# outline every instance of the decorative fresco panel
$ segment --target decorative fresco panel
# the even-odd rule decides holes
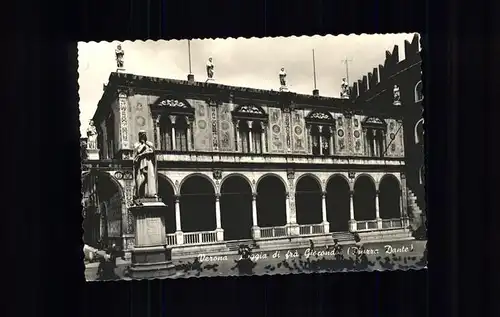
[[[269,108],[270,122],[269,126],[271,138],[270,136],[270,153],[280,153],[284,152],[284,146],[282,129],[282,122],[281,109],[277,108]]]
[[[293,135],[292,141],[293,151],[299,153],[306,153],[306,134],[307,132],[305,128],[304,114],[304,110],[295,110],[292,114],[292,137]]]
[[[210,151],[211,145],[211,128],[208,126],[210,121],[210,117],[208,117],[208,105],[204,102],[199,101],[195,100],[187,100],[195,109],[195,120],[193,125],[194,135],[194,147],[196,151]]]
[[[287,111],[288,112],[282,112],[284,124],[284,133],[286,148],[287,153],[292,151],[292,147],[291,142],[292,144],[291,138],[292,140],[291,123],[291,113]]]
[[[386,119],[387,125],[386,142],[387,150],[384,156],[393,157],[400,157],[404,156],[403,137],[403,129],[402,124],[393,119]]]
[[[361,156],[364,155],[364,149],[365,145],[363,141],[363,138],[361,124],[362,120],[361,116],[357,115],[356,115],[352,117],[352,121],[353,149],[353,155],[357,156]]]
[[[210,111],[211,129],[212,149],[214,151],[218,151],[219,149],[219,142],[218,129],[219,131],[218,122],[217,107],[215,106],[211,106],[209,107]]]
[[[231,116],[232,106],[224,102],[219,109],[219,136],[220,142],[219,146],[221,151],[234,151],[234,146],[233,135],[234,129]]]
[[[336,128],[336,137],[335,135],[336,144],[335,153],[339,155],[344,155],[348,154],[347,146],[346,129],[345,118],[342,116],[338,116],[336,120],[337,123]]]

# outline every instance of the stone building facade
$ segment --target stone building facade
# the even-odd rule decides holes
[[[395,114],[404,117],[403,123],[404,133],[399,134],[404,137],[405,151],[405,172],[407,180],[410,214],[416,218],[426,210],[425,191],[424,120],[423,114],[424,88],[422,78],[422,62],[419,45],[420,38],[416,33],[411,42],[405,41],[404,47],[405,59],[399,60],[399,46],[394,46],[392,52],[387,51],[384,64],[374,68],[371,72],[355,83],[352,88],[353,93],[351,97],[356,108],[361,109],[374,105],[389,115]],[[400,97],[400,104],[394,106],[393,99],[394,85],[399,89]]]
[[[113,223],[114,233],[118,217],[120,233],[106,236],[107,242],[112,241],[129,251],[134,245],[134,220],[129,210],[132,199],[132,147],[137,140],[139,131],[144,130],[157,149],[159,195],[166,204],[166,244],[171,245],[174,258],[201,253],[233,253],[236,245],[245,241],[265,251],[309,245],[311,239],[317,244],[333,243],[333,238],[343,242],[352,242],[356,233],[363,241],[385,241],[410,239],[407,186],[403,112],[397,109],[389,111],[374,105],[359,107],[360,100],[321,97],[317,93],[310,95],[235,87],[209,83],[156,78],[112,72],[93,119],[96,127],[99,159],[83,159],[82,178],[84,197],[93,197],[97,204],[113,201],[113,216],[106,215],[104,222]]]

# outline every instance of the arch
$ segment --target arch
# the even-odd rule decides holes
[[[375,187],[376,190],[377,188],[377,182],[374,177],[370,174],[366,173],[361,173],[356,176],[353,182],[353,191],[357,182],[359,178],[364,177],[368,177],[372,182]]]
[[[246,114],[251,115],[266,115],[266,113],[262,107],[258,105],[250,104],[245,104],[237,106],[233,112],[236,113]]]
[[[225,181],[226,180],[231,177],[240,177],[244,179],[248,184],[250,187],[252,191],[252,193],[256,193],[254,186],[253,186],[251,181],[247,176],[242,173],[241,173],[235,172],[237,173],[231,173],[221,178],[221,186],[222,189],[222,187]]]
[[[401,188],[399,180],[395,176],[391,174],[387,174],[382,177],[380,182],[379,189],[379,202],[380,206],[379,209],[380,217],[383,219],[401,218]]]
[[[84,218],[83,222],[84,234],[84,242],[94,247],[101,248],[115,244],[123,249],[122,231],[123,227],[122,216],[122,212],[125,202],[124,189],[116,178],[107,172],[93,170],[82,174],[83,212]]]
[[[261,181],[265,178],[268,177],[275,177],[279,179],[282,183],[285,189],[285,192],[288,193],[288,185],[284,179],[279,175],[275,173],[270,172],[265,174],[264,174],[258,178],[258,179],[255,185],[255,190],[257,193],[257,190]]]
[[[252,238],[251,231],[253,222],[252,215],[252,189],[250,184],[245,177],[237,174],[231,174],[231,176],[225,177],[221,185],[220,207],[221,209],[221,224],[224,231],[224,240],[227,241],[239,240]]]
[[[330,224],[330,232],[345,232],[349,231],[350,209],[350,198],[351,184],[348,179],[348,178],[341,174],[334,174],[328,178],[325,191],[326,190],[327,220]]]
[[[181,226],[183,232],[212,231],[216,229],[216,193],[214,185],[210,178],[203,174],[197,174],[191,174],[185,178],[180,186],[180,200]]]
[[[379,189],[380,187],[380,183],[381,185],[382,181],[388,178],[392,178],[398,185],[399,188],[401,188],[401,183],[399,179],[394,174],[388,173],[389,174],[385,174],[380,178],[379,183]]]
[[[423,141],[424,129],[423,124],[424,126],[424,118],[420,118],[416,123],[414,127],[414,130],[415,144],[418,144],[422,142]],[[421,132],[420,134],[419,128],[421,126]]]
[[[312,111],[306,116],[306,120],[309,121],[309,120],[320,121],[329,121],[333,122],[335,121],[331,113],[324,111]]]
[[[419,169],[419,184],[421,185],[425,184],[425,164],[422,164]]]
[[[296,207],[297,223],[302,225],[309,224],[318,224],[322,223],[322,195],[323,193],[321,184],[315,176],[306,174],[300,177],[297,182],[295,191],[296,199]]]
[[[345,180],[345,181],[349,186],[350,190],[353,190],[352,182],[350,181],[348,177],[343,174],[338,173],[334,173],[327,178],[326,183],[327,185],[333,178],[337,177],[340,177]],[[326,192],[326,187],[325,190]]]
[[[258,226],[263,227],[268,227],[283,226],[287,223],[286,204],[286,186],[282,178],[275,174],[270,173],[262,176],[259,180],[256,187],[257,195],[257,214]]]
[[[302,178],[306,177],[310,177],[312,178],[318,183],[321,190],[322,191],[324,191],[323,184],[323,183],[319,177],[315,174],[311,173],[305,173],[299,176],[298,176],[295,182],[295,188],[296,186]]]
[[[101,171],[97,171],[93,170],[94,171],[89,171],[82,173],[81,180],[82,178],[82,184],[83,186],[83,181],[89,176],[95,175],[97,176],[99,175],[107,177],[113,184],[117,187],[121,197],[123,198],[124,196],[124,188],[116,178],[108,172]]]
[[[416,104],[424,99],[423,92],[423,83],[421,79],[415,86],[414,90],[415,102]]]
[[[173,188],[174,192],[175,195],[179,195],[179,193],[174,183],[169,177],[164,174],[160,173],[158,173],[158,179],[162,178],[164,180],[169,183],[169,185]]]
[[[353,197],[354,203],[354,212],[355,220],[361,221],[372,220],[376,219],[376,189],[373,177],[368,174],[360,174],[356,179],[354,186],[354,193]]]
[[[157,99],[152,105],[161,107],[183,109],[188,109],[193,107],[190,104],[186,99],[171,95],[166,95],[162,97]]]
[[[172,181],[166,176],[162,174],[158,174],[158,195],[165,204],[167,208],[164,215],[165,219],[166,234],[174,233],[178,228],[176,228],[176,222],[175,207],[176,201],[177,196],[176,189]]]
[[[209,181],[213,188],[215,193],[217,193],[217,187],[213,179],[205,174],[201,173],[193,173],[184,177],[179,183],[179,194],[181,194],[181,190],[183,186],[183,184],[187,181],[192,177],[199,177],[197,176],[204,178]]]

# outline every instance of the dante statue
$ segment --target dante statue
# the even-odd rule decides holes
[[[124,63],[123,59],[124,55],[124,52],[120,44],[118,44],[116,50],[115,48],[115,53],[117,65],[118,68],[122,68],[124,67]]]
[[[146,131],[139,131],[139,142],[134,145],[134,149],[133,170],[135,183],[134,194],[134,198],[156,198],[157,196],[156,166],[155,151],[153,143],[147,140]]]
[[[279,73],[279,77],[281,86],[284,87],[286,86],[286,76],[287,76],[286,72],[284,68],[281,68],[280,72]]]
[[[207,73],[207,77],[210,79],[212,79],[214,75],[214,66],[212,57],[210,57],[207,62],[206,67]]]

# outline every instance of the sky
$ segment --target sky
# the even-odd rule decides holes
[[[287,86],[292,93],[312,94],[314,87],[313,64],[313,52],[314,48],[317,87],[321,96],[339,97],[341,81],[346,77],[346,67],[342,60],[349,59],[349,79],[351,83],[359,79],[384,61],[386,50],[392,51],[394,45],[398,45],[400,61],[404,59],[404,40],[412,41],[413,33],[399,33],[401,34],[369,35],[295,37],[236,39],[190,40],[192,72],[196,81],[206,81],[205,65],[209,57],[213,57],[214,69],[214,78],[216,82],[224,85],[273,90],[278,90],[280,85],[278,74],[282,66],[287,71]],[[186,80],[189,69],[188,40],[156,41],[125,41],[121,43],[124,51],[124,65],[126,73],[164,78]],[[107,83],[110,73],[116,71],[116,64],[114,51],[119,42],[78,42],[78,61],[81,134],[84,136],[90,120],[94,114],[98,103],[103,93],[102,86]]]

